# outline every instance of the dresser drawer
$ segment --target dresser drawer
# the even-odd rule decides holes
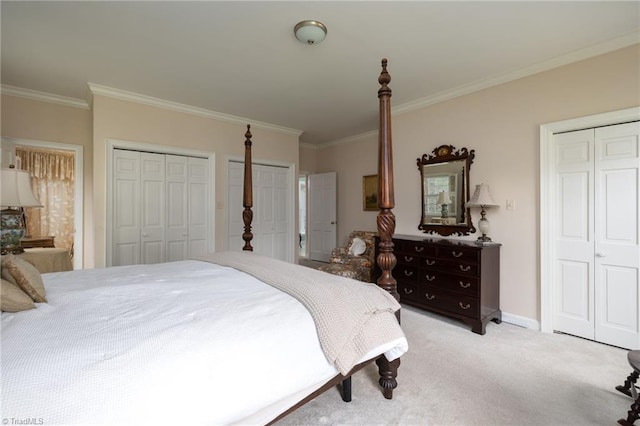
[[[420,242],[406,241],[396,242],[396,244],[399,248],[398,252],[408,255],[413,256],[434,256],[437,250],[434,246],[426,244]]]
[[[442,270],[450,272],[456,272],[473,275],[478,275],[479,271],[478,265],[477,263],[446,259],[433,257],[427,257],[422,259],[422,265],[425,270]]]
[[[473,318],[479,316],[479,302],[477,298],[460,295],[437,288],[430,287],[420,288],[418,295],[420,297],[419,302],[425,306]]]
[[[419,277],[418,272],[420,268],[413,266],[400,264],[393,270],[393,274],[397,281],[403,281],[414,282],[418,281]]]
[[[438,253],[438,257],[443,259],[468,263],[477,263],[479,256],[479,251],[475,249],[469,248],[447,247],[439,247]]]
[[[453,291],[472,297],[478,297],[479,293],[479,278],[475,276],[469,276],[453,274],[439,271],[428,271],[423,270],[420,278],[420,284]]]
[[[413,301],[417,302],[421,300],[420,291],[420,287],[414,284],[410,284],[401,282],[398,282],[398,288],[397,288],[400,298],[400,302],[408,301],[409,302]]]
[[[400,253],[396,256],[398,264],[410,265],[414,265],[417,266],[420,264],[421,258],[413,254]]]

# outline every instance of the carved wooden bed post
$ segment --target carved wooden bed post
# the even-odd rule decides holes
[[[243,195],[243,212],[244,232],[242,236],[245,243],[243,250],[248,251],[253,251],[253,247],[251,245],[251,241],[253,237],[251,230],[251,225],[253,216],[252,207],[252,160],[251,149],[252,143],[251,139],[252,135],[250,131],[250,125],[247,125],[247,130],[245,134],[245,147],[244,170]]]
[[[382,273],[376,284],[388,292],[398,301],[400,296],[397,291],[397,283],[391,273],[396,264],[396,258],[393,252],[393,245],[392,238],[395,231],[395,217],[391,210],[395,207],[394,197],[393,166],[390,99],[392,91],[388,86],[391,78],[386,69],[388,59],[382,59],[382,71],[378,79],[381,86],[378,92],[380,110],[379,127],[378,201],[380,212],[377,217],[377,224],[379,239],[379,253],[377,259],[377,263]],[[397,386],[397,370],[400,364],[400,358],[390,362],[382,355],[376,361],[380,376],[379,383],[383,389],[384,398],[391,399],[393,391]],[[396,314],[400,323],[400,310]]]

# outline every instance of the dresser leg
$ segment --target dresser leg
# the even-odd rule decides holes
[[[472,327],[472,332],[477,333],[475,334],[485,335],[486,333],[486,323],[485,323],[481,321],[473,321],[475,322],[471,323]]]

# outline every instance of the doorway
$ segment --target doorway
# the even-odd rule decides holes
[[[72,187],[68,189],[70,199],[61,203],[72,203],[73,224],[68,236],[64,239],[70,247],[64,246],[73,251],[73,269],[83,269],[83,205],[84,201],[83,180],[83,147],[79,145],[52,142],[17,138],[2,137],[2,167],[8,167],[10,163],[15,165],[16,157],[16,147],[23,147],[29,150],[46,152],[51,151],[67,153],[73,156],[73,178]],[[64,238],[58,238],[54,240],[54,244],[59,243]]]
[[[541,329],[547,332],[558,331],[629,349],[640,349],[640,290],[638,282],[640,237],[638,211],[639,184],[639,161],[640,107],[626,110],[549,124],[541,126],[541,241],[540,248],[541,270]]]

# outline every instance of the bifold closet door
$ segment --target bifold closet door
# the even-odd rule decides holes
[[[177,261],[207,254],[208,196],[208,161],[203,158],[122,150],[116,149],[114,153],[114,176],[113,180],[114,222],[112,248],[112,266],[143,263],[148,264],[170,261]]]
[[[164,231],[165,221],[164,172],[164,155],[160,154],[121,150],[114,150],[114,182],[113,189],[114,211],[114,227],[112,261],[113,266],[143,263],[156,263],[164,261],[165,255]]]
[[[555,271],[554,278],[554,330],[629,349],[640,349],[640,294],[639,281],[640,259],[639,201],[640,181],[639,170],[640,166],[639,147],[640,124],[636,122],[554,135],[556,176]]]
[[[291,186],[288,168],[266,165],[254,164],[252,168],[253,182],[253,213],[252,232],[254,237],[252,244],[256,253],[262,255],[286,261],[290,260],[293,241],[289,228],[291,221]],[[229,162],[228,179],[228,246],[230,250],[241,250],[244,245],[242,238],[244,227],[242,219],[243,204],[243,162]]]

